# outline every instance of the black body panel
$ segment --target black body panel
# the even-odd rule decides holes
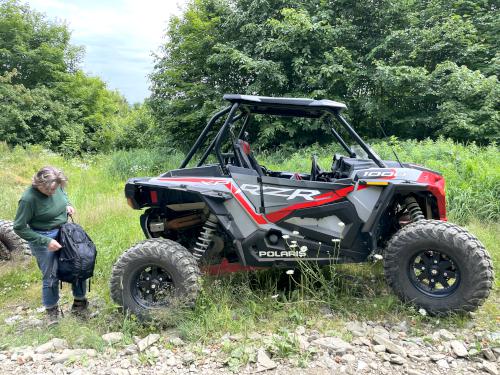
[[[221,169],[219,165],[215,164],[216,165],[208,165],[200,167],[189,168],[177,169],[169,171],[161,175],[161,177],[177,177],[175,176],[184,177],[224,177]]]

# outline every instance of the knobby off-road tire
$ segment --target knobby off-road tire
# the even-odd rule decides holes
[[[143,319],[153,318],[155,314],[161,314],[171,309],[181,307],[192,306],[200,289],[200,271],[195,258],[186,248],[176,242],[166,239],[148,239],[135,245],[122,254],[113,267],[110,283],[111,298],[119,305],[123,307],[125,313],[132,313]]]
[[[4,246],[0,246],[0,260],[9,260],[11,257],[11,253],[15,252],[24,253],[30,253],[30,249],[28,243],[22,239],[14,232],[13,227],[13,221],[0,220],[0,243]]]
[[[446,315],[452,313],[460,313],[476,310],[485,300],[488,296],[492,287],[494,275],[491,258],[480,241],[464,229],[454,224],[436,220],[420,220],[406,226],[396,233],[389,242],[384,257],[384,269],[387,282],[394,292],[404,301],[412,303],[423,308],[432,315]]]

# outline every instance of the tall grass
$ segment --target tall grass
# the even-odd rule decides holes
[[[90,297],[93,307],[101,312],[97,318],[86,323],[77,322],[68,318],[54,331],[27,329],[20,332],[17,328],[3,324],[3,318],[12,315],[16,305],[26,305],[33,308],[40,305],[40,274],[33,259],[0,265],[0,345],[34,345],[55,336],[64,337],[76,345],[95,347],[100,350],[104,346],[99,334],[112,330],[122,330],[130,342],[135,334],[142,335],[158,327],[139,325],[134,319],[126,318],[117,312],[109,298],[108,281],[112,266],[121,253],[143,237],[138,218],[140,212],[128,208],[122,190],[128,177],[154,175],[179,166],[183,158],[180,153],[149,150],[122,151],[106,155],[91,155],[76,159],[67,159],[37,147],[10,149],[0,142],[0,219],[13,219],[19,197],[30,182],[31,176],[43,165],[57,165],[69,176],[68,195],[77,209],[76,219],[88,231],[98,248],[97,266]],[[402,304],[386,290],[380,267],[369,265],[349,265],[336,268],[334,273],[316,280],[311,276],[294,275],[293,279],[282,271],[265,271],[254,274],[205,279],[203,293],[198,300],[194,310],[185,311],[175,322],[185,339],[206,341],[223,335],[227,332],[246,334],[255,330],[264,331],[292,329],[298,324],[321,330],[335,329],[342,319],[420,319],[413,310]],[[478,235],[492,255],[497,273],[500,253],[499,195],[500,171],[500,157],[497,147],[462,146],[446,140],[420,142],[406,141],[394,145],[404,161],[419,163],[442,172],[447,179],[448,206],[452,219],[466,223],[470,230]],[[317,153],[323,169],[329,169],[334,146],[324,147],[313,147],[288,154],[278,152],[257,156],[262,163],[271,169],[309,171],[311,153]],[[493,298],[481,309],[477,319],[480,325],[488,326],[498,314],[498,298]],[[392,158],[388,142],[379,141],[373,145],[383,158]],[[63,288],[62,302],[69,304],[71,300],[70,287]],[[334,313],[335,319],[324,319],[325,307]],[[277,351],[282,354],[289,350],[288,346]],[[83,338],[79,338],[79,332],[84,332]],[[304,287],[294,286],[296,281]]]
[[[184,157],[182,153],[166,149],[157,149],[153,150],[147,149],[137,149],[129,151],[118,151],[110,155],[109,171],[114,175],[125,178],[139,176],[154,176],[171,169],[175,169],[179,167]]]
[[[378,140],[371,143],[375,151],[385,160],[395,160],[391,147],[395,150],[402,162],[419,164],[437,171],[444,175],[446,182],[447,207],[450,220],[461,223],[465,223],[473,218],[478,218],[482,220],[495,221],[500,221],[500,154],[499,147],[494,144],[487,147],[480,147],[474,144],[466,145],[459,144],[449,140],[440,139],[417,142],[413,140],[399,141],[391,141]],[[311,167],[311,154],[318,154],[318,161],[324,170],[330,170],[333,154],[341,151],[337,145],[328,145],[323,147],[315,146],[299,150],[292,154],[278,151],[261,155],[259,161],[270,169],[309,172]]]

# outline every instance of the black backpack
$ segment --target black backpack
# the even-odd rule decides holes
[[[57,276],[59,280],[72,283],[79,279],[84,280],[89,279],[93,274],[97,253],[95,245],[87,234],[79,224],[69,222],[62,225],[59,232],[59,242],[62,247],[58,252],[58,263]]]

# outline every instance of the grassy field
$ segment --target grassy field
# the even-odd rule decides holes
[[[108,278],[113,263],[124,250],[143,238],[138,219],[140,212],[129,209],[124,198],[123,187],[127,177],[151,175],[177,167],[183,155],[141,150],[103,155],[90,155],[80,159],[67,159],[35,147],[27,149],[10,149],[0,143],[0,219],[13,219],[17,206],[17,200],[28,185],[34,172],[44,165],[55,165],[63,169],[69,178],[68,194],[77,211],[76,220],[88,231],[98,248],[98,260],[90,298],[94,309],[99,311],[98,317],[83,323],[66,316],[59,326],[51,330],[32,328],[22,329],[18,326],[4,324],[4,319],[15,314],[18,305],[35,309],[40,306],[40,274],[33,259],[28,258],[0,264],[0,346],[36,345],[52,337],[66,338],[73,345],[101,350],[105,346],[100,337],[105,332],[118,330],[125,333],[126,341],[132,342],[132,337],[161,329],[158,325],[141,325],[132,317],[124,317],[109,300]],[[278,331],[285,336],[299,324],[322,331],[331,330],[343,334],[340,328],[347,320],[407,320],[414,331],[431,318],[423,317],[413,308],[399,302],[386,288],[380,264],[337,266],[327,280],[297,280],[281,271],[267,271],[254,274],[241,274],[217,279],[205,277],[203,291],[194,309],[180,312],[167,321],[188,341],[208,342],[227,333],[245,335],[251,332]],[[449,140],[418,142],[409,141],[396,143],[395,147],[403,161],[415,162],[443,172],[447,181],[449,220],[463,224],[482,241],[494,259],[495,269],[498,276],[500,260],[500,154],[497,146],[484,147],[456,145]],[[288,154],[281,152],[261,155],[259,160],[270,169],[309,171],[311,153],[316,152],[324,169],[329,168],[334,148],[318,146]],[[472,318],[459,316],[439,320],[439,326],[463,326],[473,319],[476,325],[487,329],[497,327],[500,318],[498,284],[488,302]],[[278,356],[286,356],[298,349],[285,341],[270,348]],[[377,141],[373,147],[386,159],[393,159],[389,144]],[[67,309],[71,301],[70,287],[66,285],[62,291],[62,301]],[[228,353],[242,348],[227,347]]]

